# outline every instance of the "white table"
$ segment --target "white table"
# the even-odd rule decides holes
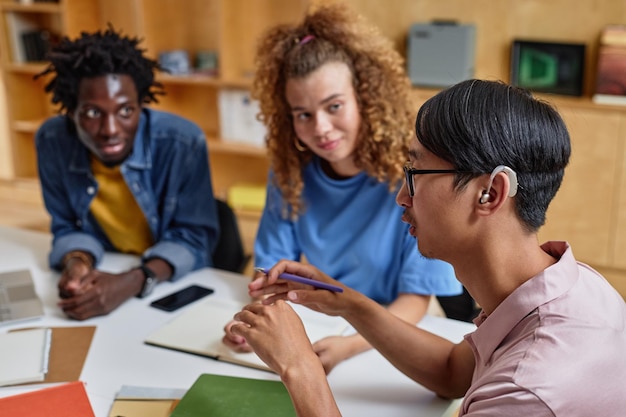
[[[0,272],[21,269],[30,269],[36,284],[36,291],[44,304],[45,317],[40,320],[0,327],[0,332],[22,327],[46,325],[53,326],[76,326],[93,325],[97,327],[80,379],[85,382],[88,395],[97,417],[106,417],[116,393],[122,385],[132,385],[188,389],[201,373],[210,373],[262,379],[278,380],[277,376],[271,373],[144,344],[143,339],[183,310],[169,313],[149,307],[149,302],[196,282],[215,289],[214,297],[226,297],[244,301],[249,299],[245,287],[250,278],[213,269],[195,271],[177,282],[159,284],[151,296],[145,299],[130,299],[109,315],[80,322],[68,319],[56,305],[58,299],[56,285],[59,274],[47,268],[47,259],[51,238],[49,234],[0,227]],[[344,416],[444,416],[456,409],[459,403],[440,399],[396,370],[376,351],[370,350],[338,365],[329,376],[329,381]],[[427,315],[419,325],[453,341],[460,341],[462,336],[475,328],[472,324]],[[106,254],[101,268],[113,272],[125,270],[138,263],[135,257],[117,254]],[[46,384],[0,388],[0,397],[40,388]]]

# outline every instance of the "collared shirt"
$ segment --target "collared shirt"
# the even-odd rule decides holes
[[[457,295],[462,289],[451,265],[443,261],[424,258],[418,251],[416,239],[409,234],[409,226],[401,221],[403,209],[395,203],[395,193],[390,191],[388,182],[380,182],[363,172],[351,178],[338,180],[328,177],[323,171],[317,157],[303,169],[304,188],[302,198],[306,211],[294,221],[282,217],[281,212],[284,201],[279,189],[272,184],[271,172],[268,182],[267,199],[255,242],[255,265],[268,268],[281,259],[299,260],[302,254],[306,260],[337,280],[382,304],[390,304],[402,293],[429,295]]]
[[[212,265],[211,255],[216,244],[219,231],[217,212],[213,196],[206,141],[202,130],[191,122],[172,114],[143,108],[131,155],[120,165],[123,177],[146,218],[156,243],[142,255],[144,259],[156,257],[166,260],[174,269],[174,280],[194,269]],[[58,269],[64,254],[72,250],[81,250],[91,253],[98,263],[105,251],[117,251],[90,213],[90,203],[99,189],[90,169],[89,151],[72,131],[66,116],[58,116],[47,120],[37,132],[36,139],[39,173],[45,205],[52,218],[51,229],[54,237],[49,259],[50,266]]]
[[[586,265],[577,262],[566,242],[548,242],[541,247],[559,261],[525,283],[508,296],[488,317],[481,315],[475,321],[479,328],[465,337],[474,351],[476,365],[472,382],[461,407],[460,416],[568,416],[624,416],[626,411],[626,304],[617,291],[598,273]]]

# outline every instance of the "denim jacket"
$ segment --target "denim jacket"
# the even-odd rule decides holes
[[[156,243],[142,255],[143,259],[158,257],[168,262],[174,269],[173,279],[179,278],[192,270],[213,264],[211,255],[216,244],[219,231],[217,212],[213,195],[206,141],[203,132],[193,123],[172,114],[143,108],[132,152],[121,166],[121,172],[130,190],[144,214]],[[60,269],[63,255],[72,250],[81,250],[92,254],[98,265],[105,251],[116,251],[90,212],[90,205],[99,188],[91,172],[89,152],[70,127],[71,121],[65,116],[56,116],[45,121],[36,134],[36,143],[39,173],[45,206],[51,216],[52,249],[49,255],[50,268]]]

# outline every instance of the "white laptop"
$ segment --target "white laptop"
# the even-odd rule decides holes
[[[16,271],[0,272],[0,325],[12,323],[19,321],[35,319],[42,317],[44,313],[42,303],[36,294],[33,280],[29,270],[20,270]]]

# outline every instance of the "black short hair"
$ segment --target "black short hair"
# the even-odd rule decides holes
[[[42,73],[36,75],[35,78],[52,73],[56,75],[45,87],[45,92],[52,92],[52,102],[56,104],[61,103],[61,111],[73,111],[77,105],[78,89],[81,79],[85,78],[102,76],[110,74],[122,74],[129,75],[135,83],[140,103],[158,102],[156,95],[164,94],[162,84],[155,81],[154,71],[162,69],[157,62],[144,56],[144,50],[137,47],[141,40],[135,37],[124,36],[109,25],[108,30],[91,33],[84,32],[74,41],[65,36],[58,45],[52,47],[48,55],[49,65]]]
[[[518,176],[519,188],[516,197],[516,208],[518,215],[529,231],[536,232],[545,222],[546,210],[559,188],[571,153],[570,137],[565,124],[558,112],[548,103],[535,98],[526,90],[495,81],[467,80],[444,90],[427,101],[419,110],[415,124],[417,138],[423,146],[438,157],[451,163],[456,169],[477,173],[489,173],[499,165],[506,165],[515,170]],[[456,179],[456,187],[461,188],[472,178],[480,174],[459,174]]]

